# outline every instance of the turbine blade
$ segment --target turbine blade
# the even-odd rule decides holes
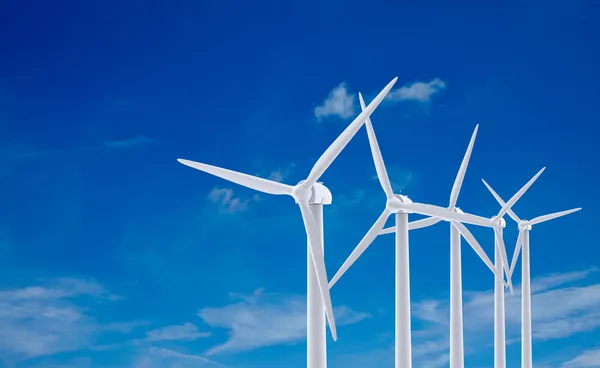
[[[330,294],[327,282],[327,276],[321,239],[320,232],[307,202],[303,201],[299,201],[298,204],[300,207],[308,239],[309,247],[322,298],[331,332],[334,340],[337,340],[337,335],[333,310]]]
[[[178,162],[193,168],[232,182],[261,192],[277,195],[291,195],[293,187],[285,184],[234,171],[206,164],[183,159],[178,159]]]
[[[360,113],[354,120],[327,149],[316,162],[306,180],[306,181],[301,184],[303,187],[308,188],[315,184],[322,175],[352,138],[364,123],[367,117],[369,117],[382,101],[394,85],[398,78],[396,77],[382,90],[368,106],[365,110]]]
[[[468,243],[478,255],[482,261],[483,261],[499,280],[501,280],[504,285],[505,282],[502,273],[498,274],[496,269],[494,265],[475,238],[469,230],[461,223],[457,221],[451,221],[452,225],[458,230]]]
[[[509,272],[509,267],[506,250],[505,243],[498,229],[494,227],[494,231],[496,242],[496,246],[497,246],[501,256],[501,260],[504,272],[506,274],[507,278],[508,287],[512,290],[512,281]]]
[[[580,208],[574,208],[576,209],[572,209],[554,213],[541,216],[535,218],[530,221],[529,220],[530,225],[534,225],[564,216],[578,211],[582,209]]]
[[[460,190],[463,182],[470,158],[476,137],[479,125],[477,124],[474,130],[466,152],[465,153],[458,172],[453,185],[450,198],[449,208],[453,210],[456,205]]]
[[[497,218],[500,218],[504,216],[508,210],[512,207],[537,179],[543,172],[546,168],[544,167],[531,179],[505,204],[500,211],[497,216]]]
[[[376,170],[377,176],[382,187],[388,199],[390,199],[394,196],[392,188],[384,163],[383,159],[377,140],[376,136],[371,123],[370,117],[367,117],[366,122],[366,126],[370,147]],[[359,93],[359,99],[362,111],[366,111],[365,103],[361,93]]]
[[[436,224],[441,221],[442,221],[442,219],[434,217],[430,217],[422,219],[411,222],[409,222],[409,231],[428,227]],[[393,233],[395,233],[395,227],[388,227],[390,228],[383,229],[379,234],[379,235],[383,235]]]
[[[469,214],[462,214],[446,208],[422,203],[413,202],[411,203],[402,203],[401,208],[415,213],[435,217],[447,221],[458,221],[465,223],[486,227],[493,227],[493,223],[487,218]]]
[[[390,228],[383,229],[379,234],[379,235],[383,235],[393,233],[395,233],[395,227],[388,227]]]
[[[512,277],[521,248],[523,235],[524,230],[519,230],[518,236],[513,255],[510,268],[509,269],[509,277]]]
[[[492,188],[483,178],[482,181],[484,184],[494,197],[501,207],[504,207],[506,204],[503,200]],[[521,221],[512,209],[508,209],[507,213],[514,221],[518,223]]]
[[[332,279],[329,284],[330,289],[341,277],[347,270],[360,256],[380,233],[388,218],[392,213],[386,208],[370,229],[363,238],[340,268]]]
[[[438,223],[438,222],[442,221],[442,219],[434,217],[430,217],[426,218],[410,222],[409,223],[409,231],[423,228],[431,226]]]

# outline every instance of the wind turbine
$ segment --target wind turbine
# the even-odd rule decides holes
[[[375,165],[378,178],[387,198],[386,206],[383,212],[340,268],[329,284],[331,288],[381,232],[390,214],[396,214],[396,226],[391,230],[396,232],[396,258],[395,335],[395,367],[400,368],[412,368],[411,338],[410,291],[408,232],[410,227],[408,220],[408,213],[416,213],[431,216],[449,221],[460,231],[480,257],[496,275],[499,279],[503,281],[502,273],[497,273],[492,263],[472,234],[461,222],[476,224],[482,226],[491,227],[495,224],[489,219],[441,207],[425,204],[412,202],[406,195],[394,195],[371,122],[367,117],[366,125],[370,146]],[[412,223],[414,229],[431,225],[439,220],[423,219]],[[362,95],[358,94],[361,106],[365,110],[365,105]]]
[[[473,236],[463,230],[467,228],[461,230],[461,224],[450,220],[450,323],[450,360],[449,364],[451,368],[464,368],[464,346],[462,300],[462,276],[461,253],[461,234],[473,248]],[[461,214],[465,214],[456,204],[472,152],[477,134],[479,125],[476,125],[453,185],[447,210]],[[498,215],[487,220],[488,226],[494,229],[496,241],[495,248],[495,255],[501,254],[508,269],[508,262],[504,243],[502,239],[501,228],[505,223],[500,220],[506,212],[523,194],[524,190],[517,193],[501,210]],[[410,230],[430,226],[442,220],[441,218],[430,217],[410,223]],[[497,275],[496,282],[504,285],[501,268],[493,267],[493,271]],[[380,234],[395,232],[395,228],[386,228]]]
[[[369,106],[360,113],[354,120],[326,150],[317,161],[306,179],[293,186],[205,164],[181,159],[177,159],[180,163],[243,186],[265,193],[276,195],[291,195],[300,208],[307,236],[307,345],[307,364],[309,368],[323,368],[327,366],[326,351],[326,330],[324,314],[326,315],[334,341],[337,337],[332,305],[328,285],[323,251],[323,226],[322,209],[323,205],[331,204],[332,197],[330,191],[318,180],[385,97],[397,81],[397,76],[379,93]],[[326,310],[323,314],[323,304]]]
[[[505,316],[504,285],[495,281],[494,288],[494,368],[506,368],[506,349],[505,326]],[[501,272],[503,268],[509,281],[508,284],[512,294],[513,290],[511,279],[512,274],[506,260],[506,254],[499,254],[499,246],[496,246],[495,259],[495,268]],[[506,225],[505,221],[502,217],[505,213],[511,211],[510,208],[500,216],[496,216],[496,222],[501,225],[495,229],[495,244],[501,244],[504,249],[503,233],[503,229]],[[520,198],[525,193],[544,171],[546,167],[542,167],[511,199],[516,197]],[[503,203],[502,208],[507,207]]]
[[[519,232],[517,241],[508,274],[510,278],[514,271],[519,254],[522,246],[523,252],[521,264],[522,268],[521,312],[522,316],[521,336],[522,344],[522,368],[532,368],[532,350],[531,315],[530,261],[529,238],[529,233],[533,225],[539,224],[554,219],[579,211],[581,208],[572,209],[540,216],[536,217],[531,220],[520,220],[513,210],[508,210],[508,214],[518,225]],[[503,207],[504,201],[483,178],[483,182],[499,204]]]

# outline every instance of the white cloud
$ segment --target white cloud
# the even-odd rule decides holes
[[[235,197],[234,194],[233,189],[229,188],[220,188],[216,187],[210,192],[208,196],[208,200],[219,205],[222,212],[231,214],[232,213],[242,212],[247,210],[251,199],[243,199],[239,197]]]
[[[585,351],[576,357],[562,364],[562,368],[591,368],[600,366],[600,347],[599,347]]]
[[[446,88],[446,84],[442,79],[436,78],[427,83],[421,82],[416,82],[409,85],[406,85],[391,91],[385,98],[392,101],[416,101],[425,103],[430,101],[433,96]]]
[[[306,337],[306,298],[301,296],[264,293],[261,288],[252,295],[243,297],[243,301],[217,308],[206,308],[199,311],[198,315],[213,328],[223,328],[230,331],[228,341],[209,350],[208,355],[224,352],[232,352],[249,350],[269,346],[299,342]],[[336,321],[337,325],[345,325],[355,323],[369,317],[367,313],[356,312],[344,305],[335,309]]]
[[[337,116],[343,119],[347,119],[355,115],[360,110],[355,94],[350,94],[346,83],[342,82],[332,90],[322,104],[314,109],[315,117],[319,120],[332,116]],[[389,92],[385,100],[394,102],[405,101],[415,101],[423,103],[429,103],[434,96],[446,88],[446,83],[439,78],[435,78],[428,82],[415,82],[411,84],[405,85]]]
[[[50,355],[60,352],[77,350],[91,345],[97,335],[103,331],[112,331],[125,332],[131,329],[133,325],[128,323],[101,324],[92,317],[86,313],[85,298],[97,301],[102,300],[109,301],[119,299],[106,291],[103,286],[93,280],[87,280],[71,278],[61,278],[43,281],[36,285],[19,288],[7,289],[0,291],[0,355],[6,359],[19,360],[34,357]]]
[[[138,354],[134,357],[133,362],[128,365],[134,368],[186,368],[209,367],[220,367],[224,368],[227,367],[217,362],[198,355],[178,352],[170,349],[151,346],[144,349],[141,349]]]
[[[356,110],[355,98],[354,94],[350,95],[348,92],[347,87],[345,83],[341,83],[333,89],[323,103],[323,104],[314,109],[314,113],[317,119],[321,119],[330,116],[337,116],[341,118],[346,119],[352,116]]]
[[[272,171],[270,173],[267,179],[279,182],[284,182],[291,174],[295,168],[295,164],[292,163],[284,167],[279,168]]]
[[[595,269],[561,274],[555,274],[532,279],[532,290],[536,290],[532,296],[532,329],[533,337],[537,340],[547,340],[565,338],[581,332],[593,331],[600,326],[600,284],[592,284],[584,286],[568,287],[568,283],[585,280]],[[493,320],[494,302],[493,291],[477,292],[468,292],[464,293],[463,312],[465,316],[464,329],[470,331],[481,331],[493,328]],[[419,302],[413,303],[413,315],[423,321],[434,323],[432,328],[418,331],[417,335],[446,335],[449,317],[448,300],[427,300]],[[520,329],[521,316],[520,311],[520,290],[516,286],[514,297],[506,293],[505,300],[505,311],[507,331],[511,331],[517,334]]]
[[[189,323],[185,323],[182,325],[178,325],[168,326],[157,329],[151,330],[146,333],[148,341],[172,341],[177,340],[190,341],[210,336],[211,334],[208,332],[200,332],[197,327],[193,324]]]
[[[218,204],[220,212],[230,214],[238,213],[247,211],[252,203],[260,200],[261,197],[259,193],[255,193],[250,197],[235,196],[233,188],[214,187],[208,195],[208,200],[213,203]],[[267,179],[279,182],[285,181],[291,174],[295,167],[294,163],[281,167],[271,171],[266,176]],[[255,176],[262,177],[264,175],[256,174]]]
[[[336,366],[351,368],[376,367],[387,367],[394,366],[394,345],[387,348],[379,348],[355,353],[337,355],[333,357]],[[413,344],[412,348],[413,366],[421,368],[439,368],[448,366],[449,356],[446,351],[448,345],[443,343],[431,342],[431,343]]]

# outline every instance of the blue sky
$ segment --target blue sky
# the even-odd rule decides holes
[[[600,252],[595,238],[599,147],[600,93],[598,4],[592,1],[535,1],[494,4],[466,1],[449,5],[445,2],[261,1],[248,5],[230,1],[178,2],[3,2],[0,11],[0,367],[95,367],[174,368],[226,366],[238,368],[305,367],[305,237],[299,212],[290,198],[263,196],[177,164],[178,156],[295,184],[306,176],[313,163],[358,112],[356,94],[361,91],[368,101],[396,75],[397,87],[371,117],[394,185],[414,200],[444,206],[475,123],[481,126],[458,204],[465,211],[490,217],[499,207],[479,179],[485,178],[506,200],[544,165],[548,169],[513,209],[522,219],[580,206],[583,211],[535,228],[532,233],[534,359],[538,367],[591,367],[600,365]],[[332,290],[340,340],[328,345],[330,366],[391,367],[393,356],[393,236],[381,236]],[[333,194],[333,204],[325,209],[325,258],[330,279],[377,217],[386,200],[376,180],[366,133],[362,128],[322,178]],[[446,367],[449,270],[448,224],[442,223],[410,234],[415,367]],[[492,275],[467,246],[463,250],[467,367],[490,366],[493,340]],[[519,272],[515,272],[516,295],[507,297],[507,330],[509,367],[519,362]],[[471,229],[489,255],[493,255],[491,230]],[[507,217],[506,241],[510,257],[516,238],[516,226]]]

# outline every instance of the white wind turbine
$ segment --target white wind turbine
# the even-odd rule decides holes
[[[503,280],[502,273],[497,273],[492,263],[472,234],[461,222],[493,228],[494,224],[490,219],[455,211],[451,209],[425,204],[412,202],[406,195],[394,195],[370,119],[367,118],[366,125],[370,146],[376,169],[378,178],[387,198],[386,206],[383,212],[340,268],[329,284],[331,288],[381,232],[390,214],[396,214],[396,225],[391,232],[396,231],[396,253],[395,338],[395,367],[400,368],[407,368],[412,367],[411,338],[410,289],[408,238],[408,230],[428,226],[436,222],[438,218],[451,222],[465,238],[480,257],[499,279]],[[435,217],[408,223],[408,213],[416,213]],[[365,104],[360,93],[359,98],[362,108],[365,109]],[[508,203],[507,208],[512,204]]]
[[[495,280],[494,289],[494,368],[506,368],[506,349],[505,326],[505,297],[504,284],[500,283]],[[505,253],[503,237],[503,229],[506,225],[505,221],[502,217],[505,213],[512,210],[509,209],[500,216],[496,216],[496,223],[501,225],[495,228],[495,266],[498,272],[502,272],[503,268],[508,280],[508,286],[513,293],[510,268],[506,260],[506,254],[500,254],[500,248],[504,248]],[[545,167],[536,173],[511,199],[520,198],[531,186],[544,171]],[[501,207],[506,208],[505,203]],[[512,204],[516,203],[516,199]],[[500,243],[501,247],[498,246]]]
[[[522,368],[532,368],[532,344],[531,321],[531,293],[530,282],[531,282],[530,265],[529,233],[533,225],[539,224],[554,219],[579,211],[581,208],[572,209],[536,217],[531,220],[521,220],[512,210],[508,210],[508,214],[518,225],[519,232],[517,241],[508,274],[510,278],[514,271],[521,247],[523,248],[523,253],[521,262],[522,268],[521,305],[522,324],[521,329],[522,350],[521,363]],[[488,189],[502,207],[505,203],[502,199],[485,180],[482,180]]]
[[[464,368],[464,346],[462,300],[462,276],[461,253],[461,233],[473,248],[473,239],[470,233],[464,231],[462,224],[450,221],[450,306],[450,360],[449,364],[451,368]],[[489,220],[486,226],[494,229],[496,242],[494,251],[497,260],[500,255],[508,268],[508,263],[505,246],[502,237],[501,230],[505,223],[500,219],[524,193],[527,186],[515,194],[496,216]],[[456,204],[466,172],[478,130],[478,125],[476,125],[452,187],[448,209],[460,214],[464,213]],[[443,219],[431,217],[410,223],[410,230],[433,225]],[[502,269],[494,266],[496,277],[495,282],[501,285],[505,284],[502,277]],[[395,228],[386,228],[380,234],[395,232]],[[508,285],[512,285],[509,278]]]
[[[323,229],[322,206],[331,203],[332,198],[329,190],[318,180],[360,128],[364,122],[381,102],[397,81],[397,76],[378,94],[371,104],[358,115],[354,120],[327,149],[317,161],[306,179],[293,186],[209,165],[182,159],[177,159],[180,163],[246,187],[268,194],[292,196],[300,208],[307,236],[308,249],[307,264],[307,362],[308,368],[323,368],[327,366],[326,349],[326,331],[325,314],[328,321],[333,338],[337,339],[333,310],[327,280],[323,250]]]

